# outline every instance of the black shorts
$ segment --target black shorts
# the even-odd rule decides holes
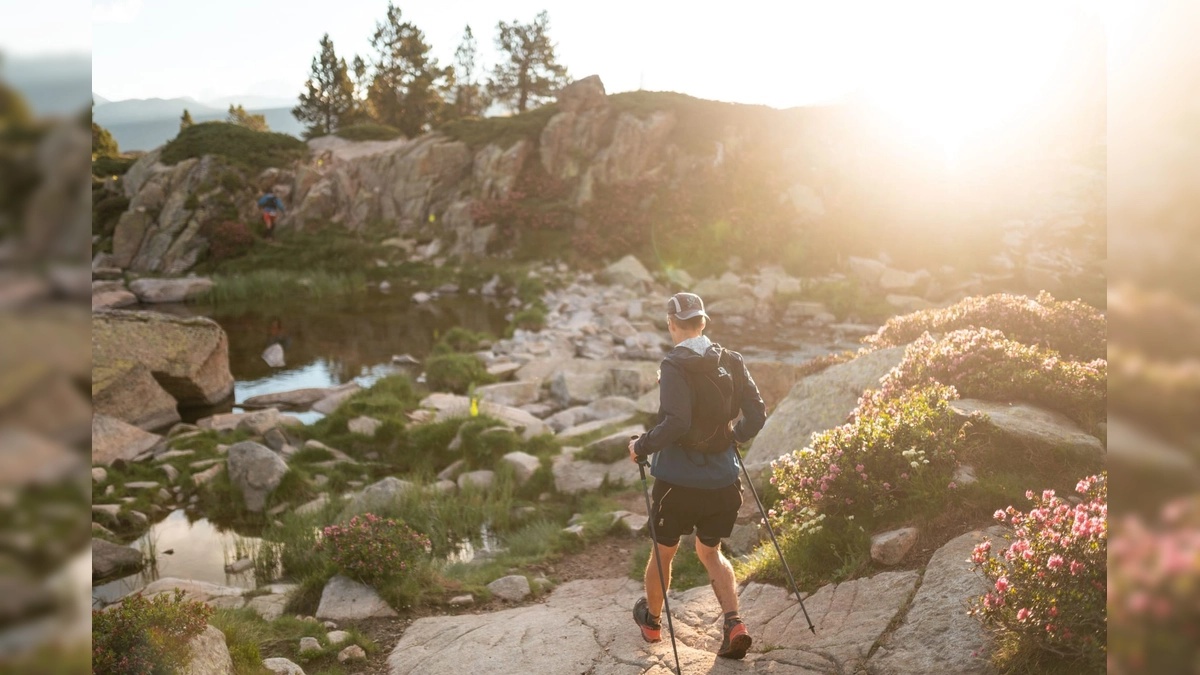
[[[724,488],[712,489],[703,489],[678,486],[659,479],[655,480],[652,495],[652,515],[658,544],[670,547],[676,546],[682,536],[695,532],[699,540],[708,547],[716,547],[722,539],[731,535],[742,501],[742,486],[739,478],[736,482]]]

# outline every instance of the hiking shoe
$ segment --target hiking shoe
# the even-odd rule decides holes
[[[718,657],[733,659],[742,659],[753,643],[743,622],[739,618],[725,623],[723,643],[717,653]]]
[[[646,642],[655,643],[661,641],[661,625],[653,619],[649,612],[648,607],[647,599],[643,597],[636,602],[633,611],[633,618],[640,628],[642,637]]]

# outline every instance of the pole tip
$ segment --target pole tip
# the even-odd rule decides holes
[[[811,625],[809,627],[813,635],[815,635],[815,627]]]

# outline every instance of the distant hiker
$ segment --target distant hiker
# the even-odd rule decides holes
[[[279,215],[285,211],[282,203],[280,199],[270,191],[263,191],[262,196],[258,199],[257,204],[262,211],[268,239],[272,239],[275,222]]]
[[[670,584],[669,568],[682,536],[696,532],[696,553],[705,567],[724,615],[723,640],[717,656],[741,660],[753,642],[739,616],[734,570],[720,550],[720,540],[731,535],[743,497],[735,446],[749,441],[761,430],[766,418],[765,404],[739,353],[722,348],[703,335],[709,318],[698,295],[679,292],[667,302],[668,330],[675,346],[662,361],[659,376],[660,402],[657,426],[629,443],[630,458],[635,462],[651,455],[651,474],[655,477],[650,517],[655,527],[657,553],[663,562],[667,589],[661,587],[651,554],[644,577],[646,595],[635,603],[633,616],[647,642],[661,640],[660,619],[664,596]],[[734,426],[739,413],[744,417]]]

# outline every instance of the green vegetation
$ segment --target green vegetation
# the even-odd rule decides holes
[[[469,118],[454,120],[442,126],[440,131],[455,140],[463,142],[472,147],[479,147],[494,143],[502,149],[507,149],[519,141],[524,140],[536,141],[549,119],[559,111],[556,102],[541,107],[507,117]]]
[[[215,121],[195,124],[182,129],[177,136],[163,147],[160,158],[163,163],[171,165],[187,159],[210,155],[219,156],[233,165],[254,173],[273,167],[285,166],[305,156],[307,148],[303,141],[286,134],[255,130],[241,125]]]
[[[709,581],[706,569],[696,553],[694,546],[685,546],[680,544],[672,561],[671,570],[670,590],[674,592],[680,592],[692,588],[708,585]],[[651,545],[649,541],[643,541],[634,551],[629,574],[631,579],[642,581],[651,553]]]
[[[100,675],[148,675],[175,672],[187,665],[189,658],[189,641],[204,631],[213,609],[202,603],[185,600],[183,592],[177,590],[172,598],[163,593],[150,601],[140,595],[129,596],[118,606],[105,611],[92,611],[92,671]]]
[[[115,176],[123,176],[133,164],[137,161],[137,157],[124,157],[116,155],[103,155],[95,158],[92,162],[92,174],[97,177],[105,179]]]
[[[378,653],[378,646],[354,627],[345,628],[351,637],[336,645],[330,643],[327,630],[320,622],[300,620],[290,616],[284,616],[272,621],[263,620],[253,609],[218,609],[209,622],[222,631],[234,662],[235,675],[269,675],[270,671],[262,667],[262,659],[281,656],[301,665],[307,672],[322,673],[337,672],[338,664],[336,657],[340,651],[351,645],[358,645],[369,655]],[[300,653],[298,645],[302,637],[315,637],[321,645],[321,651]]]
[[[353,141],[384,141],[399,138],[402,134],[399,129],[387,125],[371,123],[365,123],[338,128],[334,133],[338,137]]]
[[[495,379],[488,374],[485,366],[474,354],[453,353],[435,355],[428,358],[425,364],[428,387],[437,391],[447,391],[459,394],[465,394],[474,386],[492,383]]]
[[[111,237],[119,218],[128,208],[130,200],[122,194],[109,191],[103,188],[98,190],[93,190],[92,197],[93,201],[92,214],[92,233],[104,237]]]
[[[305,272],[271,269],[261,269],[240,274],[229,275],[221,274],[213,275],[214,286],[203,294],[196,297],[193,302],[217,304],[233,303],[251,300],[267,300],[302,297],[308,297],[316,299],[365,293],[367,286],[366,277],[361,272],[345,274],[318,269]]]

